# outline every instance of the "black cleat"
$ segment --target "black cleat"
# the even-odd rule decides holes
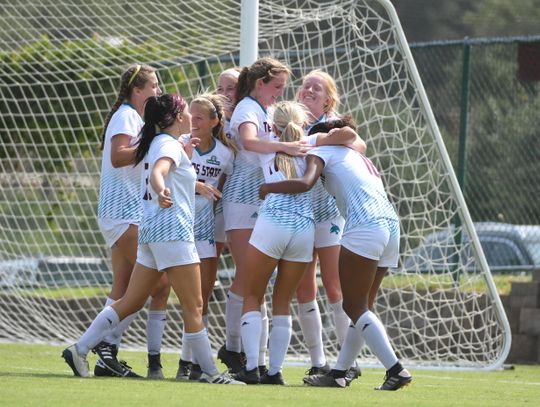
[[[150,379],[154,379],[158,380],[160,379],[164,379],[164,375],[163,375],[161,362],[160,358],[160,354],[152,355],[148,354],[148,363],[147,378]]]
[[[218,351],[217,357],[222,363],[226,365],[230,372],[237,373],[241,372],[245,365],[245,357],[240,352],[236,352],[227,350],[224,344]]]
[[[387,370],[384,382],[380,386],[375,388],[375,390],[379,390],[394,391],[406,386],[412,382],[412,376],[406,369],[402,369],[398,374],[392,375]]]
[[[346,372],[345,379],[346,377],[347,382],[347,386],[349,386],[352,381],[358,379],[361,375],[361,371],[359,366],[355,363],[354,365],[349,368]]]
[[[247,384],[259,384],[260,380],[260,376],[258,368],[255,368],[249,371],[244,368],[239,372],[232,375],[232,376],[234,380],[243,382]]]
[[[268,370],[266,366],[264,365],[260,365],[258,366],[259,376],[261,377],[267,374],[268,372]]]
[[[198,364],[192,364],[190,372],[189,379],[191,381],[198,381],[201,379],[202,373],[203,373],[200,365]]]
[[[330,387],[345,388],[347,385],[347,381],[345,377],[346,372],[344,371],[332,370],[326,374],[322,375],[314,375],[305,377],[303,380],[304,383],[310,386],[319,387]]]
[[[176,380],[189,380],[191,371],[192,363],[193,362],[181,360],[179,362],[179,366],[176,375]]]
[[[142,378],[132,371],[130,366],[129,366],[124,362],[122,363],[118,361],[116,356],[118,351],[116,346],[105,342],[101,342],[91,351],[96,354],[103,363],[107,369],[108,369],[117,376],[119,377]]]
[[[270,375],[266,373],[260,377],[259,383],[261,384],[268,385],[284,385],[286,384],[282,376],[281,372],[279,372],[274,375]]]
[[[329,365],[327,364],[323,365],[325,366],[320,367],[312,366],[305,374],[306,376],[321,375],[327,374],[331,369]]]

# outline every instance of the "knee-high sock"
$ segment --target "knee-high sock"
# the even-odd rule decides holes
[[[322,336],[322,324],[320,312],[317,300],[306,303],[298,304],[298,318],[304,340],[310,354],[311,361],[311,365],[317,367],[321,367],[326,364],[326,360],[324,352]]]
[[[163,334],[164,329],[166,320],[166,310],[156,310],[154,311],[148,311],[147,326],[146,325],[147,340],[147,344],[148,354],[152,355],[156,355],[160,353]]]
[[[342,300],[335,303],[329,305],[332,311],[334,322],[336,328],[336,332],[339,343],[342,347],[347,333],[349,326],[351,322],[349,318],[344,311],[342,306],[343,302]]]
[[[212,376],[219,373],[213,359],[210,343],[208,337],[206,328],[196,333],[184,333],[183,337],[186,344],[192,349],[193,357],[201,367],[202,371]]]
[[[115,344],[119,349],[122,336],[129,327],[133,321],[138,315],[138,312],[135,312],[122,320],[115,329],[114,329],[105,337],[104,341],[108,343]]]
[[[363,313],[354,325],[351,324],[337,362],[335,368],[339,370],[345,370],[350,367],[358,355],[363,344],[362,339],[363,339],[371,351],[388,370],[398,362],[397,357],[390,344],[384,327],[375,314],[370,311]]]
[[[262,328],[262,319],[260,311],[252,311],[244,314],[241,319],[241,335],[245,353],[246,355],[246,370],[251,370],[258,367],[259,352],[260,340]]]
[[[184,339],[182,342],[181,356],[181,360],[184,361],[197,363],[194,359],[192,351],[189,345],[189,343],[186,343]],[[208,321],[208,314],[204,314],[202,317],[204,325],[207,329]],[[185,329],[184,327],[183,335],[185,335]]]
[[[77,350],[80,354],[85,355],[93,348],[102,341],[107,334],[119,324],[119,317],[115,310],[111,307],[107,306],[98,314],[89,327],[76,344]]]
[[[226,310],[226,349],[230,351],[241,352],[242,347],[241,340],[241,336],[240,321],[242,316],[243,298],[230,291],[227,293]]]
[[[270,334],[270,342],[269,346],[270,352],[268,375],[274,375],[281,370],[290,342],[292,331],[292,320],[290,315],[279,315],[277,316],[273,316],[272,323],[272,328]]]
[[[261,325],[262,323],[260,341],[259,354],[258,365],[261,366],[266,365],[266,353],[268,346],[269,324],[268,314],[267,309],[266,302],[263,302],[261,309],[261,316],[262,318]]]

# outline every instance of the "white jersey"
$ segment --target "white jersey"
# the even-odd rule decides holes
[[[197,148],[193,151],[192,158],[192,164],[197,176],[197,181],[212,185],[217,188],[222,175],[230,176],[232,174],[234,155],[231,150],[218,140],[213,138],[214,143],[210,150],[203,152]],[[195,221],[194,232],[196,241],[214,241],[214,231],[215,227],[214,216],[214,202],[202,196],[197,194],[195,198]]]
[[[334,219],[340,215],[334,198],[327,192],[322,183],[321,179],[318,179],[312,190],[313,204],[313,208],[315,223],[317,224]],[[322,115],[313,123],[305,129],[306,135],[312,127],[319,123],[321,123],[336,119],[335,115],[326,113]],[[311,145],[316,145],[316,137],[310,137],[308,139]]]
[[[98,205],[98,219],[105,219],[126,220],[126,223],[139,224],[142,214],[142,203],[140,199],[140,189],[141,165],[129,165],[119,168],[113,168],[111,160],[111,142],[113,137],[120,134],[125,134],[131,137],[130,146],[134,145],[139,140],[139,134],[144,122],[133,106],[123,103],[112,116],[105,133]]]
[[[163,133],[156,136],[152,142],[149,150],[143,161],[142,191],[143,195],[142,199],[144,212],[139,230],[139,244],[173,241],[181,241],[194,242],[194,234],[193,230],[194,224],[195,189],[196,175],[192,165],[180,142],[171,135]],[[163,157],[171,158],[175,162],[165,179],[165,185],[171,190],[172,208],[159,208],[157,192],[153,190],[149,180],[151,172],[156,162]]]
[[[299,194],[282,194],[272,193],[267,195],[260,210],[261,213],[276,210],[297,214],[313,221],[313,207],[311,191],[308,192]],[[278,182],[287,180],[286,176],[279,170],[275,160],[276,154],[272,153],[269,154],[260,154],[259,157],[264,176],[265,182],[268,183]],[[293,160],[298,178],[304,174],[306,167],[305,159],[301,157],[293,157]],[[294,218],[291,218],[291,222],[294,222]]]
[[[253,123],[257,129],[257,137],[261,139],[268,139],[271,130],[271,126],[267,112],[256,100],[248,96],[241,100],[236,107],[232,116],[230,124],[231,137],[235,142],[239,150],[235,158],[233,172],[231,176],[227,178],[223,192],[223,201],[251,205],[260,205],[261,201],[258,197],[259,188],[264,180],[257,153],[245,150],[240,139],[239,130],[240,126],[244,123]]]
[[[371,161],[366,157],[353,150],[343,146],[320,146],[308,152],[321,158],[324,162],[323,174],[325,178],[324,185],[330,194],[336,198],[337,205],[341,214],[346,220],[345,231],[379,218],[398,220],[396,212],[388,199],[379,173]]]

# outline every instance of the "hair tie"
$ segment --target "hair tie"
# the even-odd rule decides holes
[[[137,75],[141,69],[142,66],[139,64],[138,63],[134,72],[130,78],[128,82],[128,88],[134,80]]]

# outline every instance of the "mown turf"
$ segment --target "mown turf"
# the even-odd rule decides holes
[[[518,366],[513,370],[490,372],[454,372],[419,370],[412,369],[414,380],[412,385],[397,392],[379,392],[372,389],[382,381],[384,373],[382,369],[364,369],[361,378],[345,389],[312,388],[301,385],[305,368],[286,367],[283,374],[289,386],[224,386],[177,382],[172,379],[175,375],[178,359],[176,354],[163,354],[164,373],[168,379],[161,381],[93,378],[85,379],[73,377],[70,369],[60,357],[61,347],[41,345],[0,344],[0,405],[5,406],[120,406],[206,406],[248,406],[252,407],[275,406],[382,406],[503,406],[536,405],[540,399],[540,366]],[[131,364],[136,372],[145,374],[146,355],[142,353],[122,351],[121,356]],[[95,359],[94,355],[88,355],[91,366]]]

